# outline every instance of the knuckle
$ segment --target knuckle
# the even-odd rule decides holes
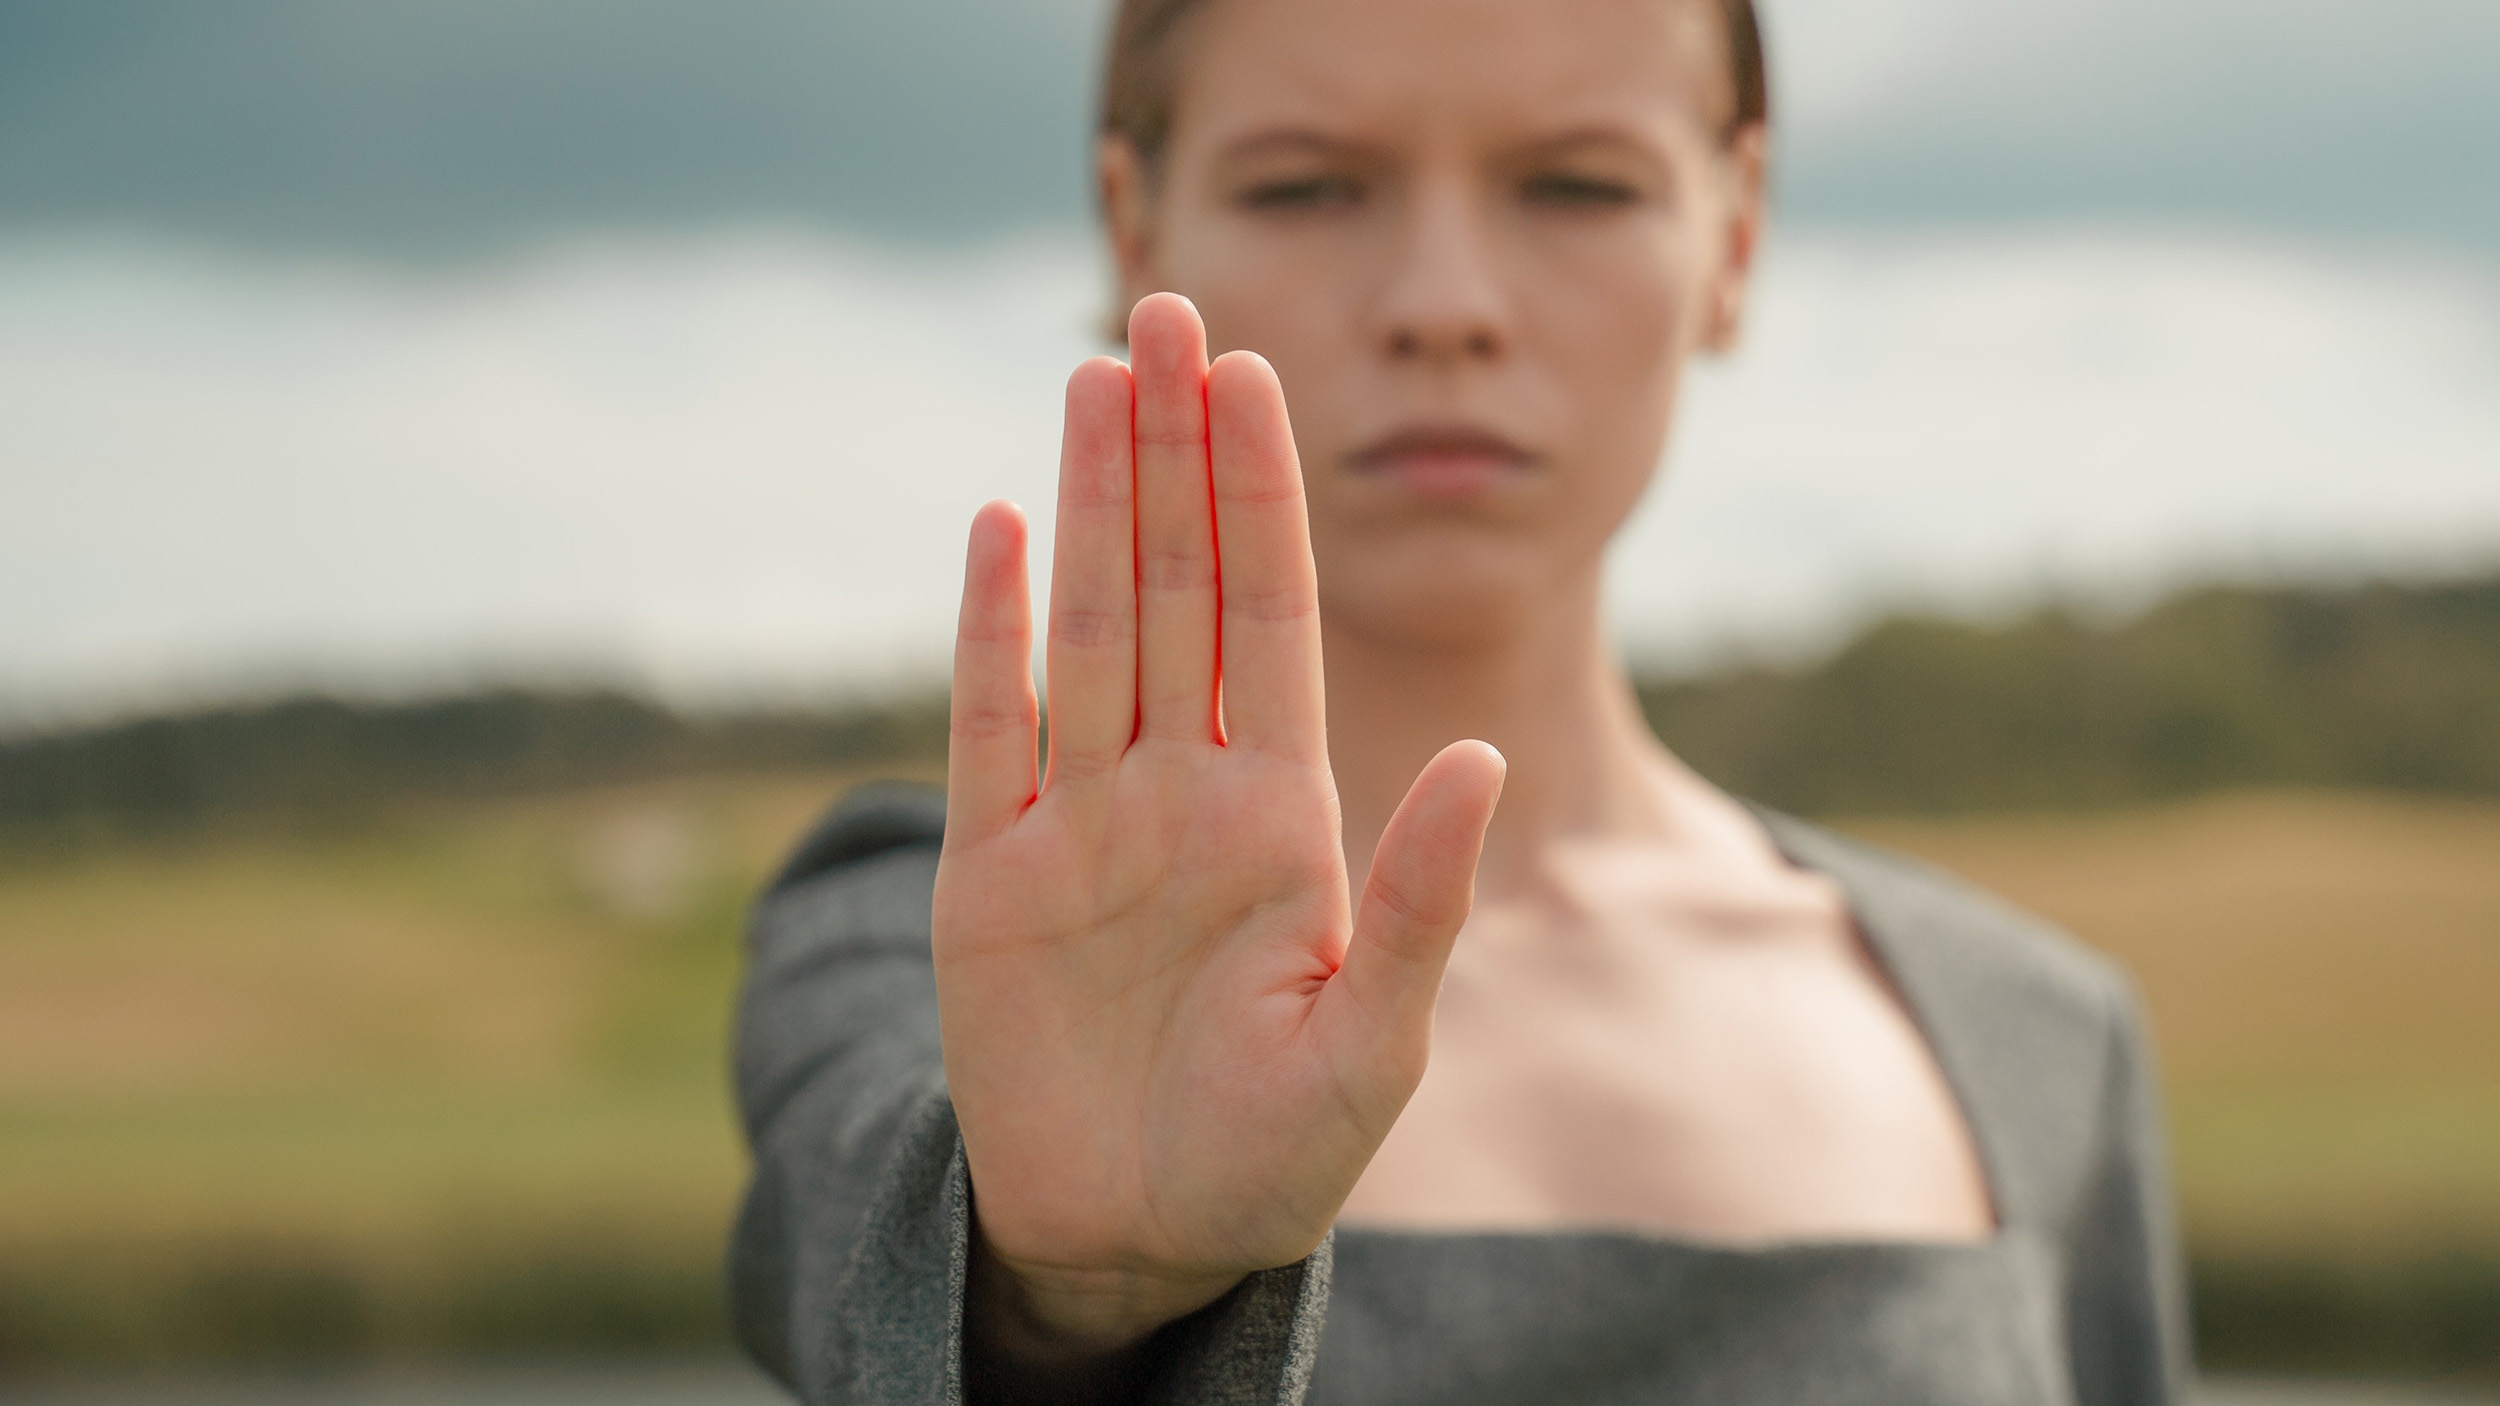
[[[1055,740],[1049,758],[1049,767],[1053,779],[1087,783],[1098,779],[1111,772],[1118,758],[1115,752],[1060,746]]]
[[[974,741],[991,739],[1031,729],[1036,724],[1036,716],[1032,708],[1002,707],[966,704],[957,707],[950,716],[950,734],[955,737]]]
[[[1431,906],[1419,901],[1393,879],[1376,877],[1371,886],[1371,898],[1392,921],[1388,931],[1378,933],[1386,950],[1404,960],[1420,960],[1423,954],[1415,949],[1414,939],[1441,926],[1446,919]]]
[[[1073,487],[1063,492],[1061,499],[1063,510],[1068,513],[1103,512],[1123,512],[1131,507],[1132,497],[1124,482],[1089,487]]]
[[[1087,649],[1126,644],[1136,637],[1134,617],[1127,612],[1069,609],[1054,612],[1050,625],[1050,639],[1063,645]]]
[[[1236,482],[1225,487],[1219,496],[1225,504],[1257,508],[1299,503],[1303,495],[1298,480],[1261,477],[1246,483]]]
[[[1025,631],[1020,622],[976,619],[962,622],[957,630],[959,643],[1013,651],[1021,645]]]
[[[1299,582],[1292,585],[1258,590],[1243,590],[1228,584],[1224,598],[1225,614],[1248,621],[1266,623],[1289,623],[1309,618],[1317,614],[1316,592],[1309,583]]]
[[[1203,589],[1213,584],[1215,577],[1215,563],[1211,553],[1193,550],[1158,550],[1141,553],[1139,560],[1140,587],[1151,590],[1174,591]]]

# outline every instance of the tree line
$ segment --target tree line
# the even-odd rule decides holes
[[[1685,759],[1732,791],[1805,814],[1921,813],[2108,805],[2238,786],[2333,786],[2500,796],[2500,578],[2443,584],[2199,589],[2116,624],[2054,608],[1996,625],[1908,615],[1876,624],[1828,659],[1796,667],[1747,667],[1639,686],[1650,722]],[[382,702],[311,696],[0,738],[0,834],[52,841],[180,832],[236,821],[329,822],[416,801],[506,795],[697,773],[807,767],[928,767],[945,756],[945,698],[935,694],[843,708],[690,716],[622,691],[495,690],[418,702]]]
[[[2240,786],[2348,787],[2500,795],[2500,578],[2436,585],[2374,584],[2343,589],[2209,588],[2178,596],[2124,623],[2097,625],[2058,609],[1992,627],[1923,617],[1887,620],[1813,668],[1739,671],[1641,689],[1651,723],[1692,764],[1731,790],[1808,814],[1936,813],[2117,804]]]

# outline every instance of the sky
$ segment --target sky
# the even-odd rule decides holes
[[[1103,4],[1089,0],[397,0],[15,0],[0,11],[0,223],[115,225],[245,245],[438,257],[500,251],[573,232],[783,220],[895,239],[961,242],[1084,219],[1085,136]],[[1763,0],[1780,110],[1783,213],[1802,223],[2148,217],[2500,247],[2500,5],[2471,0]]]
[[[487,678],[618,680],[694,706],[866,693],[941,676],[964,519],[990,496],[1048,508],[1059,381],[1087,353],[1103,292],[1080,180],[1099,5],[1081,0],[715,0],[364,0],[17,0],[0,11],[0,715],[41,724],[310,686],[419,692]],[[2189,580],[2446,573],[2500,567],[2500,13],[2488,0],[1765,0],[1779,116],[1778,221],[1745,349],[1700,371],[1661,480],[1612,557],[1615,624],[1629,648],[1668,665],[1807,654],[1898,604],[2000,613],[2056,596],[2124,606]]]

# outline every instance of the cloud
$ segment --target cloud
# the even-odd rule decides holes
[[[249,691],[272,679],[431,680],[468,670],[593,674],[700,693],[852,686],[945,657],[963,525],[988,496],[1047,503],[1053,482],[1060,379],[1093,346],[1084,329],[1096,290],[1087,250],[1045,240],[937,260],[808,241],[743,238],[682,244],[577,247],[480,276],[19,250],[0,257],[0,494],[15,507],[0,523],[0,694],[110,698]]]
[[[1099,265],[1084,240],[1038,234],[943,256],[815,235],[573,244],[492,268],[441,271],[0,244],[0,699],[22,713],[74,713],[308,682],[395,688],[484,673],[620,676],[696,702],[839,691],[941,673],[950,637],[964,524],[989,497],[1022,500],[1047,543],[1062,379],[1092,345]],[[1983,610],[2057,589],[2146,590],[2197,576],[2288,568],[2415,571],[2489,564],[2500,551],[2500,288],[2474,266],[2376,261],[2262,240],[2033,232],[1792,236],[1772,249],[1748,350],[1694,384],[1665,479],[1613,553],[1613,615],[1627,641],[1670,659],[1815,646],[1876,605],[1907,598]]]
[[[2482,0],[2131,0],[2009,6],[1981,0],[1795,0],[1775,9],[1797,106],[1783,183],[1790,215],[1804,220],[1915,221],[2149,216],[2500,248],[2500,109],[2491,81],[2500,70],[2500,9]]]
[[[1791,240],[1773,252],[1743,354],[1698,368],[1665,478],[1615,547],[1616,615],[1631,642],[1670,659],[1813,648],[1880,610],[1908,604],[1987,613],[2059,599],[2123,608],[2195,579],[2468,572],[2500,562],[2500,434],[2500,282],[2479,264],[2344,253],[2274,240],[2048,228],[1935,234],[1828,234]]]
[[[0,11],[0,218],[19,223],[120,223],[208,238],[424,255],[508,248],[559,232],[615,226],[661,229],[756,219],[811,220],[894,235],[971,235],[1081,214],[1092,6],[1084,0],[720,0],[696,6],[657,0],[364,0],[229,0],[211,7],[172,0],[26,0]]]
[[[0,225],[124,225],[188,238],[424,256],[506,250],[585,231],[792,222],[886,238],[976,241],[1018,228],[1083,220],[1086,116],[1105,0],[436,0],[222,0],[20,0],[0,10]],[[1784,212],[1802,224],[2142,216],[2500,248],[2500,5],[2465,0],[1765,0],[1781,97]]]

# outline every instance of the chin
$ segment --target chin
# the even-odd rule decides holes
[[[1468,540],[1451,542],[1441,533],[1389,547],[1358,548],[1341,561],[1320,563],[1321,616],[1330,629],[1351,632],[1381,646],[1437,653],[1466,653],[1498,644],[1544,619],[1554,588],[1554,572],[1516,544]]]

